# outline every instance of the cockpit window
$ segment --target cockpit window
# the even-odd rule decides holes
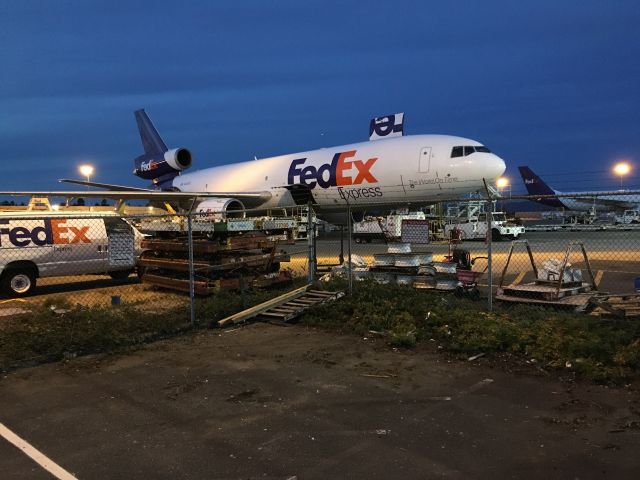
[[[452,148],[451,158],[464,156],[463,155],[463,147],[461,146],[456,146]]]
[[[486,153],[492,153],[486,146],[453,146],[451,154],[451,158],[459,157],[463,156],[467,156],[475,152]]]

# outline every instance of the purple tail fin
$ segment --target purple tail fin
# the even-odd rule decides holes
[[[554,195],[558,192],[549,187],[544,181],[527,166],[518,167],[528,193],[533,196],[541,196]],[[557,198],[539,198],[536,202],[555,207],[564,207],[564,204]]]
[[[150,119],[144,109],[135,111],[135,117],[145,153],[134,159],[134,175],[147,180],[152,180],[154,189],[169,190],[173,189],[173,180],[181,171],[190,167],[192,162],[191,153],[185,148],[176,148],[169,150]]]

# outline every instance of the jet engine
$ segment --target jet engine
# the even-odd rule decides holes
[[[180,171],[184,170],[188,168],[192,165],[192,156],[189,150],[185,148],[177,148],[166,151],[164,154],[164,160],[168,165],[176,170]]]
[[[244,204],[238,200],[231,198],[212,198],[199,203],[196,209],[196,214],[199,220],[220,220],[228,218],[245,218]]]

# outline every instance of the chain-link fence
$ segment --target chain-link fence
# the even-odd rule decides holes
[[[486,301],[487,309],[493,309],[496,302],[546,305],[570,310],[589,311],[602,307],[610,313],[636,314],[637,298],[629,300],[629,296],[640,290],[640,211],[640,195],[626,191],[617,201],[615,192],[607,195],[549,196],[544,198],[547,204],[561,201],[573,206],[575,210],[534,208],[541,198],[526,196],[494,200],[478,199],[451,201],[419,209],[400,204],[383,215],[369,215],[361,211],[345,209],[350,219],[340,237],[334,232],[318,235],[316,244],[317,266],[320,272],[326,271],[349,280],[349,289],[358,288],[358,281],[370,280],[380,283],[397,283],[428,291],[451,292],[459,296]],[[522,205],[530,211],[516,211]]]
[[[461,199],[421,208],[400,203],[394,207],[355,209],[347,205],[317,214],[307,205],[263,211],[169,213],[53,211],[14,211],[0,214],[0,260],[2,295],[0,316],[28,315],[46,308],[63,313],[77,306],[108,310],[125,309],[129,314],[171,318],[176,325],[207,324],[317,279],[342,278],[350,292],[362,281],[400,284],[427,291],[448,292],[486,302],[489,310],[495,302],[536,303],[572,308],[584,306],[594,292],[622,295],[633,294],[640,286],[640,230],[639,197],[626,192],[618,203],[613,196],[583,195],[572,201],[582,209],[515,211],[509,200]],[[518,201],[541,198],[519,197]]]

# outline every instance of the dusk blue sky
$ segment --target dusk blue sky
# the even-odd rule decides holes
[[[618,182],[608,170],[618,158],[630,159],[637,167],[624,186],[640,188],[640,7],[639,1],[510,1],[426,2],[232,1],[137,2],[21,0],[0,5],[0,141],[4,165],[0,189],[63,189],[56,179],[77,176],[77,165],[88,161],[96,166],[95,181],[145,186],[144,182],[131,175],[133,157],[143,153],[132,112],[144,107],[169,145],[187,147],[193,152],[197,168],[366,140],[371,116],[405,111],[405,133],[438,133],[460,135],[482,141],[506,160],[515,191],[522,191],[516,166],[528,165],[563,190],[616,188]]]

